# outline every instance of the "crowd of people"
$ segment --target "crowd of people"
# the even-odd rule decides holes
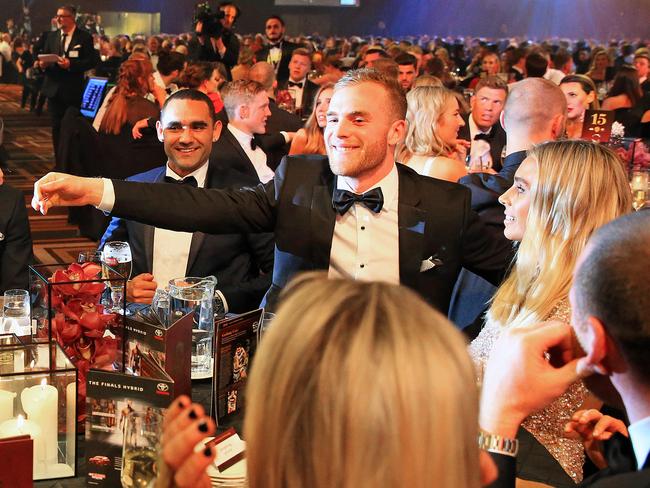
[[[54,206],[92,206],[114,217],[99,242],[128,241],[132,247],[134,274],[126,291],[129,301],[150,303],[157,289],[174,277],[215,275],[219,282],[215,300],[224,311],[243,312],[262,306],[278,315],[256,354],[248,388],[245,430],[249,487],[410,486],[429,487],[647,486],[650,443],[650,403],[645,349],[650,341],[649,212],[633,212],[626,163],[611,148],[583,138],[586,110],[609,109],[627,137],[648,137],[650,124],[650,52],[644,43],[499,40],[420,38],[403,39],[287,37],[284,19],[273,15],[264,22],[264,35],[237,34],[238,6],[227,2],[217,26],[199,20],[193,33],[144,37],[82,32],[71,6],[57,9],[56,28],[32,44],[17,33],[12,45],[33,54],[31,68],[43,72],[40,89],[23,76],[24,100],[44,94],[53,117],[54,141],[65,110],[78,107],[84,73],[93,71],[115,82],[93,122],[97,132],[138,139],[148,134],[160,140],[167,163],[126,179],[88,178],[55,171],[35,184],[32,207],[45,214]],[[160,486],[210,486],[204,469],[216,453],[210,448],[194,453],[195,444],[216,430],[202,408],[184,397],[177,399],[167,413]],[[58,54],[57,62],[33,61],[38,54]]]

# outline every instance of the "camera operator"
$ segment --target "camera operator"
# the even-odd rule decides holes
[[[199,60],[212,62],[217,61],[223,63],[226,68],[228,80],[231,80],[231,68],[237,64],[240,46],[237,38],[232,29],[233,25],[240,15],[240,9],[231,2],[221,2],[218,12],[212,13],[207,2],[197,5],[195,16],[195,29],[200,46],[198,56]]]

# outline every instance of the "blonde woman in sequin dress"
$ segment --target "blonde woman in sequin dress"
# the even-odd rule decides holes
[[[516,260],[508,277],[497,291],[487,315],[486,325],[470,346],[470,353],[481,371],[497,338],[505,327],[525,327],[546,320],[570,321],[569,293],[575,261],[595,229],[621,215],[631,211],[631,196],[625,172],[617,156],[607,148],[584,141],[562,141],[544,143],[533,148],[516,172],[513,186],[499,198],[505,209],[505,237],[519,243]],[[583,446],[579,441],[563,438],[564,427],[574,412],[582,407],[588,398],[588,393],[582,382],[577,382],[561,397],[545,409],[530,416],[523,423],[518,436],[522,445],[518,462],[518,486],[571,486],[581,481],[584,458]]]

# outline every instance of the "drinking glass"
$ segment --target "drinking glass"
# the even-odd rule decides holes
[[[102,259],[104,279],[110,279],[112,274],[111,269],[118,273],[127,280],[130,278],[132,266],[132,256],[130,247],[127,242],[113,241],[105,244],[102,254]],[[124,298],[124,282],[120,280],[108,281],[111,288],[112,312],[117,313],[121,313],[122,309],[122,301]]]
[[[148,406],[145,413],[133,410],[126,415],[124,430],[121,476],[121,483],[123,488],[147,488],[156,478],[158,473],[156,464],[160,453],[160,439],[162,435],[162,416]]]
[[[638,211],[645,206],[648,195],[649,179],[649,171],[633,171],[630,184],[633,196],[633,208]]]
[[[19,336],[28,336],[32,334],[30,318],[30,302],[28,290],[12,289],[4,292],[2,329],[3,333],[13,333]]]
[[[272,323],[275,318],[275,314],[268,312],[263,312],[259,325],[258,330],[258,343],[262,340],[263,335],[268,331]]]
[[[77,263],[81,264],[89,262],[100,264],[102,263],[102,252],[98,250],[90,250],[86,251],[81,251],[78,256]]]

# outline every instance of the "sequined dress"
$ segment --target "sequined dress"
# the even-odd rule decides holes
[[[563,438],[564,427],[574,412],[582,406],[588,393],[582,381],[577,381],[564,394],[546,408],[527,417],[521,425],[534,436],[548,451],[575,483],[581,482],[583,477],[584,451],[581,441]],[[469,347],[470,354],[477,365],[479,371],[482,371],[495,342],[499,337],[502,327],[492,322],[488,321],[480,333]],[[546,320],[556,320],[569,323],[571,314],[568,300],[562,300],[552,311]]]

